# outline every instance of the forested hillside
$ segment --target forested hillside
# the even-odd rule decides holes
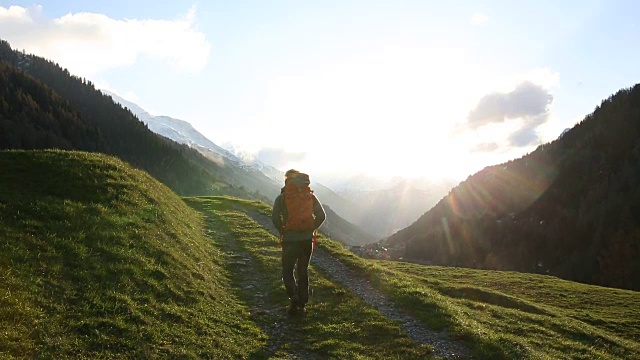
[[[179,194],[186,195],[227,194],[248,197],[252,195],[227,174],[228,170],[204,157],[196,151],[153,133],[128,110],[123,108],[94,87],[91,82],[72,75],[54,63],[43,58],[14,51],[7,42],[0,40],[0,77],[3,87],[0,91],[0,149],[34,149],[53,148],[95,151],[117,156],[135,166],[145,170]]]
[[[88,150],[99,150],[105,148],[105,143],[97,128],[86,123],[76,111],[63,99],[50,89],[43,86],[31,77],[5,63],[0,62],[0,149],[23,148],[31,148],[35,149],[54,148],[65,149],[82,148]]]
[[[640,290],[640,84],[623,90],[607,99],[582,121],[558,139],[519,159],[485,169],[468,178],[411,226],[396,233],[387,239],[388,245],[403,248],[405,257],[437,264],[489,269],[500,269],[549,274],[576,281],[630,289]]]

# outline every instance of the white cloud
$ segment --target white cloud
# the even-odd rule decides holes
[[[475,152],[495,153],[508,151],[512,149],[525,149],[539,144],[546,138],[541,131],[548,123],[552,116],[553,95],[551,91],[559,82],[559,74],[545,68],[538,68],[524,74],[496,78],[494,85],[497,90],[487,92],[479,100],[467,116],[467,121],[458,125],[454,130],[454,135],[468,139],[468,147],[470,151]]]
[[[528,120],[533,119],[539,122],[539,118],[548,115],[549,107],[554,97],[544,88],[529,81],[525,81],[517,85],[515,89],[507,93],[494,92],[486,95],[482,98],[475,109],[468,115],[468,125],[473,128],[496,122],[502,122],[509,119],[523,118]]]
[[[186,15],[172,20],[144,19],[129,19],[117,20],[102,14],[82,12],[68,14],[58,18],[50,19],[43,15],[42,6],[34,6],[30,8],[12,6],[8,8],[0,7],[0,33],[14,48],[48,58],[67,68],[74,74],[89,77],[111,68],[134,65],[142,55],[166,61],[178,71],[195,73],[201,71],[208,61],[211,47],[204,34],[197,30],[195,22],[195,7],[191,8]]]
[[[41,6],[38,5],[33,7],[31,11],[29,9],[18,6],[11,6],[7,8],[0,7],[0,23],[10,22],[19,23],[29,23],[33,22],[31,12],[39,13],[41,10]]]
[[[486,24],[488,20],[488,16],[485,15],[480,13],[476,13],[472,15],[471,20],[470,20],[473,25],[482,25]]]

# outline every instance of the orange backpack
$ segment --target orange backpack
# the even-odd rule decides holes
[[[283,231],[306,231],[315,229],[315,218],[313,212],[314,201],[313,200],[313,192],[309,186],[308,174],[298,174],[297,177],[302,177],[302,179],[291,179],[286,181],[283,196],[284,203],[286,207],[287,215],[283,227]]]

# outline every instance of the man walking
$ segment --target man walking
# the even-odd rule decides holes
[[[309,176],[294,169],[290,169],[285,175],[285,185],[273,204],[272,221],[279,233],[282,249],[282,277],[290,302],[289,313],[294,314],[299,311],[304,312],[308,301],[309,293],[308,267],[314,244],[317,230],[324,221],[326,217],[325,211],[309,186],[310,184]],[[297,274],[293,273],[297,262]]]

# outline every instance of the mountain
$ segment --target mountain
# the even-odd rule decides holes
[[[164,116],[153,116],[137,105],[114,95],[106,95],[95,89],[91,83],[71,75],[67,71],[44,59],[13,51],[7,42],[1,42],[0,50],[0,149],[51,149],[81,150],[111,154],[147,171],[180,195],[229,195],[263,200],[269,203],[280,193],[281,182],[265,175],[261,170],[267,170],[272,174],[277,174],[277,170],[263,164],[245,162],[231,153],[219,147],[193,128],[188,122]],[[347,226],[354,236],[343,235],[341,239],[372,242],[370,235],[341,219],[334,213],[324,229],[332,233],[343,234]]]
[[[370,176],[366,174],[360,174],[341,179],[321,176],[320,181],[330,184],[332,191],[325,191],[326,187],[315,187],[316,191],[340,216],[370,233],[379,239],[385,238],[397,231],[410,225],[435,204],[457,183],[453,180],[443,180],[435,181],[424,178],[410,178],[396,177],[385,179]]]
[[[95,88],[91,82],[72,75],[68,71],[45,59],[12,50],[7,42],[0,40],[0,60],[3,85],[2,98],[0,148],[31,149],[54,148],[99,152],[116,156],[139,168],[143,169],[181,195],[225,194],[246,197],[253,196],[226,173],[226,169],[207,159],[199,153],[152,132],[129,111],[124,109]]]
[[[0,61],[6,74],[4,82],[12,81],[11,94],[5,96],[21,97],[19,101],[30,109],[27,117],[21,108],[10,106],[4,107],[1,125],[6,138],[1,144],[3,148],[30,149],[51,147],[100,152],[116,156],[148,172],[181,195],[223,194],[267,200],[274,198],[279,192],[278,184],[257,170],[239,163],[232,154],[212,143],[185,122],[167,117],[154,117],[133,104],[127,103],[155,127],[161,128],[185,142],[181,144],[169,138],[155,134],[129,110],[114,102],[112,98],[97,90],[90,81],[74,76],[51,61],[35,56],[13,51],[7,42],[0,40]],[[75,119],[72,127],[85,128],[94,133],[92,141],[65,139],[66,143],[60,143],[61,135],[74,137],[79,135],[72,131],[60,132],[58,122],[69,123],[70,115]],[[52,107],[52,101],[62,103],[63,111]],[[67,112],[61,116],[50,116],[61,111]],[[48,100],[44,95],[53,97],[61,100]],[[199,152],[192,148],[197,140]],[[195,139],[189,143],[186,139]]]
[[[399,230],[408,226],[414,222],[424,213],[441,199],[453,185],[447,182],[429,182],[421,181],[417,182],[404,179],[394,179],[393,185],[389,188],[377,190],[343,190],[338,193],[350,206],[342,208],[341,215],[350,221],[380,238],[388,236]],[[420,186],[425,189],[420,189],[415,186]]]
[[[150,130],[158,134],[182,144],[187,145],[197,150],[201,148],[205,154],[209,154],[212,159],[223,163],[230,160],[238,164],[242,162],[239,158],[230,152],[218,146],[194,128],[191,124],[186,121],[177,119],[167,116],[156,116],[152,115],[135,103],[128,101],[114,93],[104,90],[100,90],[104,93],[109,96],[116,102],[127,108],[143,122],[147,125]]]
[[[373,243],[380,239],[365,231],[361,228],[347,221],[337,214],[330,206],[325,204],[324,207],[326,214],[326,220],[320,228],[320,231],[333,239],[347,246],[359,246]]]
[[[214,143],[194,128],[191,124],[186,121],[166,116],[154,116],[136,104],[126,100],[121,97],[105,90],[101,90],[115,101],[131,111],[154,132],[178,143],[183,144],[197,151],[221,167],[225,177],[231,182],[239,185],[258,196],[263,196],[267,201],[276,197],[279,193],[279,180],[283,178],[275,179],[264,174],[267,172],[271,174],[276,173],[276,169],[271,168],[267,165],[256,162],[248,162]]]
[[[635,290],[640,290],[640,84],[623,90],[605,100],[580,122],[553,142],[542,145],[533,152],[513,161],[486,168],[471,176],[455,188],[435,206],[413,224],[388,238],[386,244],[399,250],[404,256],[441,265],[507,270],[549,274],[576,281]]]
[[[271,166],[254,159],[247,159],[239,156],[234,152],[228,150],[216,144],[194,128],[189,122],[167,116],[158,116],[152,115],[140,106],[121,97],[116,94],[103,89],[102,92],[112,97],[113,100],[129,110],[148,126],[150,130],[156,133],[179,143],[184,144],[200,152],[204,155],[222,164],[231,162],[233,166],[245,168],[247,170],[256,170],[265,175],[269,178],[279,182],[283,179],[283,172]]]
[[[353,190],[355,189],[365,191],[372,191],[379,190],[391,187],[395,184],[390,180],[372,176],[363,173],[338,178],[333,176],[325,176],[319,179],[324,184],[338,192]]]
[[[363,174],[344,179],[319,178],[320,181],[328,181],[343,190],[338,193],[318,182],[313,180],[313,189],[320,200],[331,208],[335,215],[345,218],[337,223],[350,223],[350,227],[359,227],[358,234],[373,234],[354,237],[365,238],[370,242],[372,236],[379,239],[409,225],[444,196],[453,185],[451,181],[435,182],[423,179],[415,179],[409,180],[398,177],[386,180],[379,179]],[[101,90],[106,94],[131,111],[154,132],[177,142],[191,147],[225,168],[232,173],[231,177],[248,190],[263,194],[272,199],[277,195],[284,175],[282,171],[255,159],[240,156],[234,151],[224,149],[211,141],[185,121],[166,116],[154,116],[138,105],[106,90]]]

